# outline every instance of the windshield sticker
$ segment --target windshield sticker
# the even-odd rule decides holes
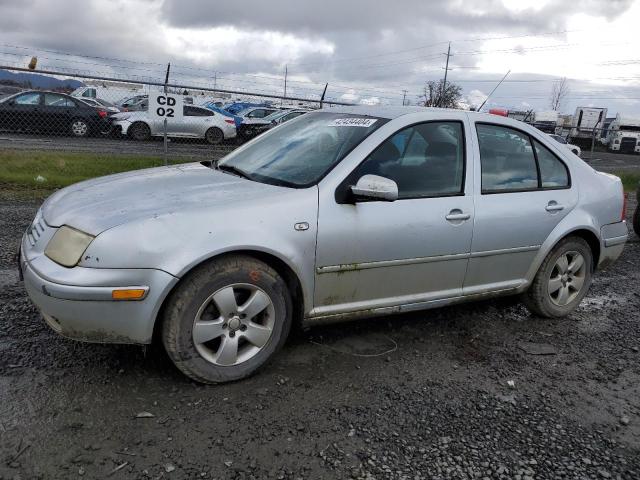
[[[353,117],[351,118],[341,118],[335,119],[327,126],[334,127],[363,127],[367,128],[372,126],[378,119],[364,118]]]

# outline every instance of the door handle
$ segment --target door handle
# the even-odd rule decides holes
[[[559,204],[555,201],[551,201],[545,208],[547,212],[556,212],[560,211],[564,209],[564,206]]]
[[[470,219],[471,215],[468,213],[464,213],[460,210],[456,209],[457,210],[452,210],[450,213],[445,216],[445,219],[449,221],[462,221]]]

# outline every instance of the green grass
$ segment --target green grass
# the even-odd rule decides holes
[[[105,154],[99,153],[76,153],[5,150],[0,152],[0,190],[16,191],[16,190],[51,191],[87,179],[127,171],[164,165],[162,157]],[[611,172],[621,178],[626,192],[634,192],[640,180],[640,172],[617,171]],[[172,159],[171,163],[184,163],[192,160],[178,160]]]
[[[613,171],[612,174],[618,176],[622,180],[625,192],[635,192],[638,187],[640,180],[640,172]]]
[[[0,183],[7,188],[14,188],[18,187],[32,189],[51,190],[64,187],[83,180],[115,173],[163,165],[163,159],[159,157],[118,155],[111,154],[91,153],[39,152],[6,150],[0,152]],[[172,160],[172,163],[182,163],[190,160]]]

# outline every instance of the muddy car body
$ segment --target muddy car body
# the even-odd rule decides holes
[[[490,296],[521,294],[532,312],[549,317],[567,316],[579,303],[590,285],[592,273],[618,258],[627,239],[621,180],[596,171],[540,131],[511,119],[461,111],[415,108],[346,107],[306,114],[268,132],[225,157],[219,164],[199,163],[130,172],[83,182],[59,191],[46,200],[23,239],[20,260],[27,291],[52,328],[65,336],[96,342],[150,343],[157,333],[179,369],[198,381],[215,382],[244,378],[258,369],[282,346],[293,323],[317,323],[430,308]]]

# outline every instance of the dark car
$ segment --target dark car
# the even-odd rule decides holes
[[[247,140],[257,136],[262,133],[280,124],[304,114],[308,112],[308,110],[296,109],[287,109],[283,110],[278,110],[263,118],[244,118],[241,124],[238,128],[238,134],[242,139]]]
[[[78,137],[84,137],[94,133],[107,132],[110,128],[109,114],[106,110],[88,105],[83,102],[68,95],[55,92],[37,91],[27,91],[0,100],[0,130],[39,132],[61,134],[68,134]]]

